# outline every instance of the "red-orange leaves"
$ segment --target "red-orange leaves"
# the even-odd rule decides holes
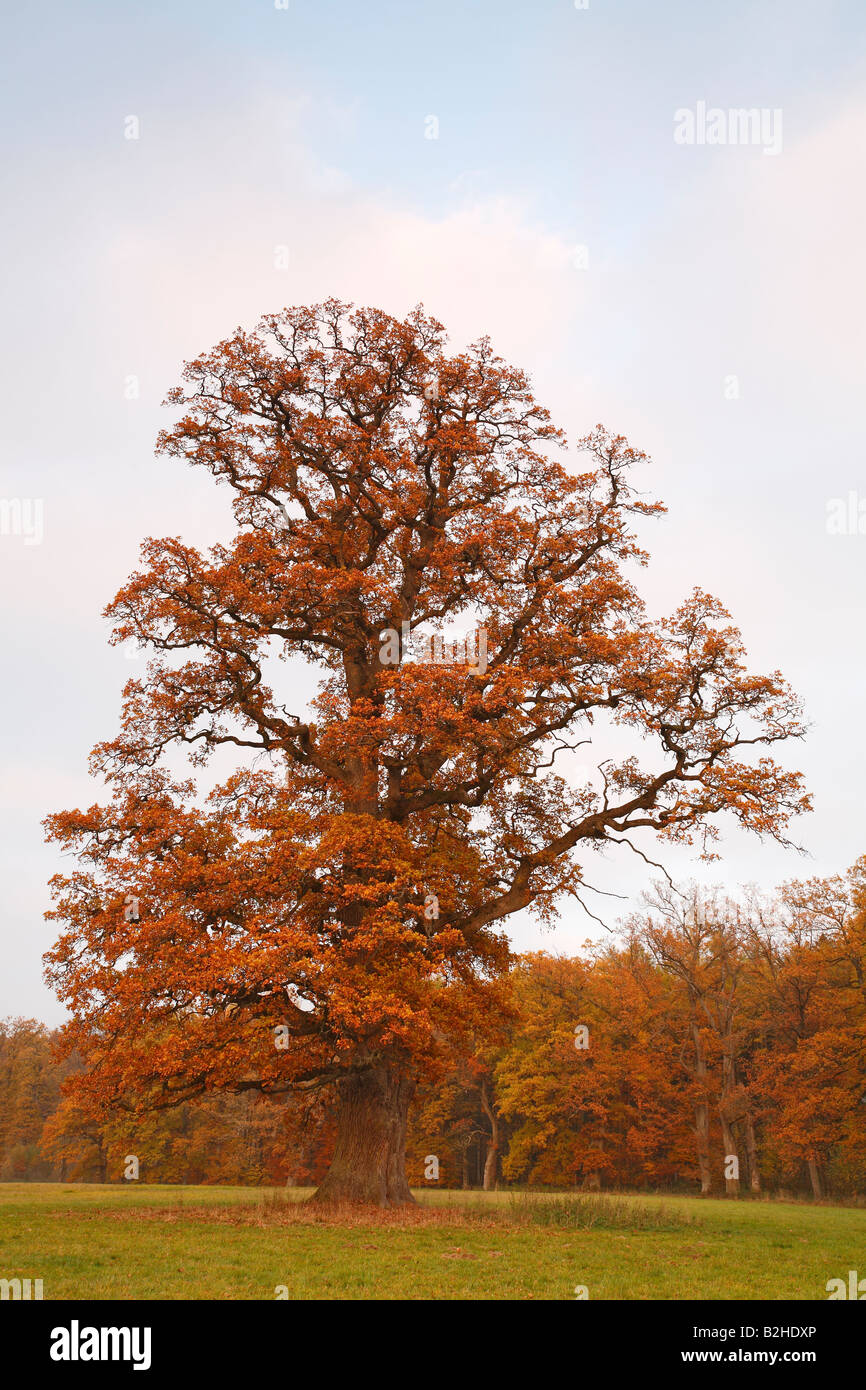
[[[790,816],[806,806],[798,778],[768,760],[769,745],[801,732],[797,705],[779,677],[748,676],[738,635],[716,601],[698,592],[667,622],[650,621],[625,566],[646,560],[631,527],[662,509],[633,491],[628,474],[647,460],[599,426],[581,445],[589,459],[577,471],[523,373],[498,359],[486,339],[451,357],[442,326],[417,309],[404,320],[334,302],[272,314],[189,364],[169,401],[185,412],[160,438],[161,451],[206,469],[231,493],[237,534],[204,556],[177,537],[146,542],[141,567],[109,606],[117,640],[134,639],[153,654],[146,675],[128,684],[120,733],[96,750],[95,766],[113,781],[110,805],[51,818],[51,835],[81,854],[81,871],[56,883],[66,932],[49,958],[51,978],[76,1015],[69,1037],[98,1064],[104,1085],[163,1103],[206,1088],[278,1090],[341,1082],[347,1105],[398,1095],[444,1043],[480,1026],[509,953],[497,924],[527,905],[551,916],[557,897],[581,886],[580,848],[643,829],[684,839],[725,809],[758,832],[782,836]],[[487,663],[431,663],[406,651],[397,665],[381,659],[383,629],[415,638],[484,629]],[[240,769],[204,802],[162,770],[181,750],[197,765],[235,750]],[[591,741],[599,776],[576,788],[559,775],[559,753]],[[300,699],[279,658],[304,658],[321,678],[314,700]],[[612,760],[604,734],[611,719],[639,734],[639,748]],[[126,895],[140,897],[141,921],[123,920]],[[438,896],[439,917],[424,916],[425,894]],[[291,1047],[273,1046],[275,1027],[287,1027]]]

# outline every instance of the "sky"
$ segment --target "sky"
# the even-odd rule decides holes
[[[794,827],[801,854],[723,826],[722,863],[704,867],[687,848],[662,855],[673,876],[767,888],[791,878],[841,872],[866,850],[862,805],[866,527],[863,408],[866,379],[866,190],[866,9],[859,0],[702,5],[631,0],[407,0],[361,5],[344,0],[187,0],[37,5],[6,0],[2,49],[0,229],[3,329],[0,345],[0,576],[2,591],[0,1014],[61,1022],[64,1011],[42,981],[42,957],[57,929],[44,921],[50,875],[69,865],[42,838],[48,812],[94,803],[101,788],[86,775],[89,749],[116,731],[121,690],[135,663],[109,643],[102,610],[135,566],[143,537],[176,535],[203,547],[228,535],[228,504],[203,471],[152,456],[157,431],[171,418],[161,404],[185,360],[278,307],[335,297],[402,315],[419,302],[447,326],[454,350],[487,333],[500,355],[529,371],[537,395],[574,442],[601,421],[653,458],[638,482],[670,510],[640,532],[653,559],[640,584],[653,614],[672,610],[697,584],[720,597],[742,630],[753,670],[781,669],[804,700],[810,733],[780,757],[805,773],[816,809]],[[635,907],[656,873],[623,849],[588,864],[588,879],[611,898],[587,899],[610,926]],[[604,930],[569,902],[553,932],[513,919],[514,947],[572,952]],[[760,113],[742,126],[733,111]]]

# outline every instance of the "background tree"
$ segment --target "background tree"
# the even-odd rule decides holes
[[[846,875],[787,884],[767,909],[752,912],[752,929],[756,967],[759,972],[763,1045],[755,1063],[756,1081],[764,1096],[771,1149],[786,1181],[795,1179],[799,1168],[805,1166],[814,1198],[824,1197],[832,1170],[843,1189],[862,1180],[866,1150],[866,862],[860,859]]]
[[[40,1146],[45,1155],[59,1164],[61,1181],[79,1182],[88,1180],[103,1183],[109,1179],[109,1163],[107,1127],[105,1114],[76,1102],[71,1094],[66,1094],[46,1119],[40,1137]]]
[[[732,1196],[740,1191],[739,1164],[747,1161],[750,1190],[757,1194],[761,1188],[754,1123],[754,1102],[744,1081],[744,1058],[756,1024],[749,1006],[747,980],[750,973],[749,934],[738,903],[720,893],[700,892],[693,886],[687,894],[665,885],[658,885],[649,902],[655,911],[639,927],[639,937],[663,970],[679,981],[687,997],[695,1096],[695,1128],[702,1194],[707,1194],[714,1185],[710,1151],[709,1098],[714,1089],[725,1160],[725,1191]],[[719,1060],[716,1076],[707,1060]],[[727,1168],[730,1158],[737,1161],[736,1170]]]
[[[625,950],[595,949],[587,960],[553,957],[541,952],[524,957],[513,978],[520,1019],[494,1075],[497,1095],[511,1135],[504,1171],[507,1178],[532,1184],[635,1187],[668,1183],[681,1175],[690,1177],[694,1162],[686,1126],[689,1093],[680,1058],[685,1022],[668,979],[632,942]]]
[[[482,1088],[486,1088],[488,1109],[496,1104],[490,1061],[491,1047],[478,1041],[475,1056],[461,1057],[442,1075],[427,1076],[418,1086],[410,1113],[407,1152],[408,1169],[421,1187],[431,1181],[423,1177],[427,1155],[435,1155],[439,1162],[438,1186],[469,1188],[486,1185],[488,1189],[495,1185],[493,1153],[497,1161],[501,1155],[502,1123],[497,1114],[497,1145],[493,1143],[493,1130],[482,1100]]]
[[[496,981],[510,959],[501,923],[524,907],[551,921],[559,898],[582,890],[585,852],[642,830],[668,841],[711,843],[717,813],[729,811],[745,828],[784,839],[790,817],[807,806],[799,776],[772,761],[771,745],[803,732],[798,704],[779,674],[748,675],[739,636],[719,603],[698,590],[666,620],[650,620],[625,566],[645,561],[630,526],[662,510],[633,492],[628,471],[645,458],[600,428],[583,441],[589,464],[578,473],[524,374],[495,356],[487,339],[449,357],[443,327],[417,309],[404,320],[334,302],[272,314],[188,364],[169,401],[184,413],[159,439],[162,451],[207,471],[231,495],[236,535],[203,555],[177,537],[146,542],[142,566],[109,606],[116,641],[135,640],[153,652],[145,678],[127,683],[121,733],[95,750],[94,767],[112,788],[108,803],[49,817],[49,835],[79,855],[79,870],[56,878],[57,916],[67,926],[48,958],[49,977],[74,1014],[66,1040],[86,1057],[92,1084],[149,1108],[173,1105],[216,1089],[280,1094],[333,1087],[338,1105],[335,1153],[319,1199],[409,1202],[404,1157],[409,1098],[436,1053],[468,1045],[498,1001]],[[463,622],[485,629],[490,661],[412,661],[407,637]],[[195,767],[235,749],[243,764],[207,795],[171,772],[173,755],[186,748]],[[321,674],[317,696],[304,707],[278,662],[300,656]],[[579,743],[592,744],[596,767],[567,782],[553,765]],[[439,918],[424,914],[427,894],[438,896]]]
[[[52,1042],[55,1036],[46,1026],[32,1019],[14,1018],[0,1021],[0,1181],[50,1180],[55,1176],[53,1156],[41,1146],[43,1124],[59,1103],[62,1082],[76,1064],[72,1057],[60,1066],[52,1056]]]

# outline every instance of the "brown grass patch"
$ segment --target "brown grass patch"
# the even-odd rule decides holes
[[[240,1228],[338,1227],[342,1229],[403,1229],[493,1226],[502,1231],[541,1226],[563,1230],[664,1230],[694,1228],[695,1220],[663,1207],[645,1207],[601,1197],[534,1198],[513,1193],[509,1201],[495,1204],[480,1202],[430,1206],[418,1204],[386,1209],[371,1205],[339,1204],[325,1206],[308,1199],[297,1201],[278,1193],[268,1193],[258,1203],[238,1205],[209,1205],[180,1202],[161,1208],[118,1209],[93,1214],[94,1219],[175,1224],[179,1222],[219,1224]]]

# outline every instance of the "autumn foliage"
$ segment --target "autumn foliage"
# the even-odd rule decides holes
[[[607,943],[587,947],[578,958],[536,953],[517,959],[504,983],[507,1003],[495,1041],[477,1035],[470,1055],[456,1059],[442,1077],[421,1079],[409,1114],[406,1172],[414,1187],[491,1187],[511,1184],[598,1189],[655,1189],[718,1194],[800,1192],[816,1197],[866,1195],[866,859],[847,876],[789,884],[770,898],[658,887],[654,903]],[[138,1156],[139,1181],[314,1185],[327,1171],[335,1146],[335,1104],[327,1088],[304,1097],[216,1094],[144,1115],[110,1101],[85,1105],[78,1086],[59,1096],[81,1074],[80,1063],[52,1056],[52,1035],[40,1025],[19,1020],[0,1025],[0,1179],[124,1181],[127,1155]],[[736,1157],[740,1174],[726,1178],[729,1158]]]
[[[177,537],[146,541],[140,567],[109,606],[116,641],[135,641],[151,654],[146,676],[127,683],[119,734],[94,750],[93,769],[107,784],[102,803],[49,817],[49,836],[77,856],[77,868],[55,880],[60,938],[48,957],[48,975],[73,1015],[65,1043],[81,1055],[80,1104],[121,1103],[140,1116],[217,1094],[307,1097],[325,1091],[336,1112],[336,1144],[320,1200],[411,1201],[404,1165],[409,1104],[418,1085],[485,1062],[489,1022],[507,1016],[510,957],[503,924],[521,908],[552,922],[563,899],[581,896],[587,853],[638,836],[712,850],[720,812],[759,834],[785,839],[790,819],[808,806],[799,775],[776,764],[773,745],[803,732],[798,704],[779,674],[750,675],[739,636],[719,602],[698,590],[662,620],[648,616],[633,579],[646,558],[632,529],[662,509],[635,492],[629,474],[645,457],[599,427],[571,454],[522,373],[496,357],[487,339],[448,356],[443,327],[417,309],[404,320],[331,302],[269,315],[189,364],[169,400],[180,416],[159,438],[161,452],[209,473],[231,498],[235,533],[203,554]],[[485,631],[488,663],[412,661],[405,637],[457,627]],[[615,1102],[615,1063],[597,1072],[598,1092],[570,1102],[592,1115]],[[645,1104],[664,1125],[667,1103],[647,1075]],[[319,680],[309,701],[297,689],[301,661]],[[649,991],[661,1015],[672,977],[661,975]],[[601,1172],[608,1152],[602,1126],[595,1142]],[[398,633],[398,660],[382,657]]]

